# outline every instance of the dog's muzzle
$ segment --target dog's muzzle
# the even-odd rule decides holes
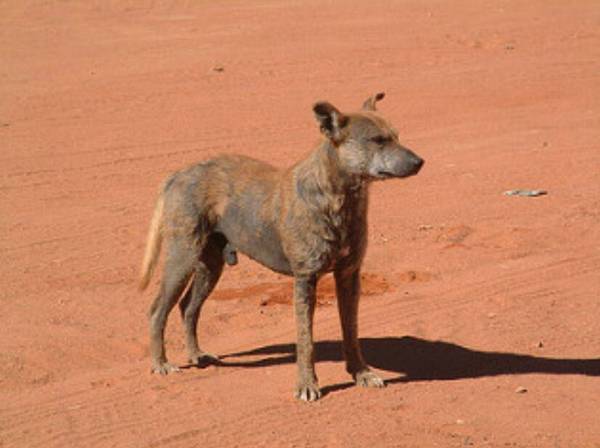
[[[405,154],[390,167],[385,167],[377,171],[377,178],[381,179],[394,178],[400,178],[415,175],[418,173],[424,164],[424,160],[412,152],[413,151],[406,150]]]

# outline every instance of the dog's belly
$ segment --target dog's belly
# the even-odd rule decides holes
[[[234,203],[230,203],[225,210],[215,229],[217,231],[223,233],[236,250],[276,272],[287,275],[292,275],[290,263],[284,253],[279,235],[274,224],[260,218],[262,207],[258,204],[254,207],[249,207],[247,202],[243,208]]]

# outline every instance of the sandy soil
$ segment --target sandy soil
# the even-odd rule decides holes
[[[0,340],[0,447],[188,447],[192,446],[399,447],[509,446],[514,447],[600,447],[600,366],[600,6],[597,1],[316,1],[234,0],[217,2],[125,1],[53,2],[14,0],[0,3]],[[227,366],[188,369],[166,378],[150,375],[146,313],[158,280],[141,296],[134,287],[158,184],[170,171],[221,152],[240,152],[284,166],[303,156],[319,138],[310,105],[325,98],[344,110],[356,109],[367,96],[383,89],[388,95],[379,110],[399,128],[403,142],[428,160],[419,177],[376,184],[371,193],[369,251],[365,262],[361,330],[366,358],[389,383],[385,390],[362,390],[351,385],[338,350],[340,334],[330,279],[324,279],[316,321],[322,401],[309,405],[294,401],[293,316],[289,305],[290,281],[245,260],[226,272],[213,299],[207,303],[199,331],[203,347],[226,358]],[[175,312],[167,327],[170,360],[186,365],[181,326]],[[507,197],[502,192],[517,188],[543,188],[549,194],[540,198]]]

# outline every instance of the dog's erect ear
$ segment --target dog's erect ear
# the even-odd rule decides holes
[[[348,121],[347,117],[343,115],[340,111],[328,102],[318,102],[312,107],[316,118],[320,125],[321,132],[334,143],[339,143],[341,140],[341,131],[346,125]]]
[[[381,92],[369,98],[364,102],[362,106],[362,110],[369,111],[376,111],[376,103],[381,100],[385,97],[385,92]]]

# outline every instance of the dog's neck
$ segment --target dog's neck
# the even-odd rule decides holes
[[[364,187],[368,184],[359,176],[348,173],[344,168],[339,156],[338,149],[328,140],[324,140],[315,150],[314,155],[322,171],[319,174],[319,182],[322,188],[333,194],[339,194],[344,195],[353,194]]]
[[[296,187],[300,196],[309,204],[328,212],[338,212],[348,197],[362,194],[367,189],[368,183],[358,176],[346,172],[343,167],[336,148],[332,143],[327,140],[321,143],[306,159],[297,164],[294,168]]]
[[[331,143],[325,142],[320,145],[304,160],[295,165],[292,169],[294,184],[297,194],[304,204],[312,213],[315,226],[321,224],[319,232],[320,250],[326,252],[344,246],[348,238],[348,233],[352,222],[358,222],[365,213],[368,201],[368,183],[364,180],[350,175],[344,171],[336,149]]]

